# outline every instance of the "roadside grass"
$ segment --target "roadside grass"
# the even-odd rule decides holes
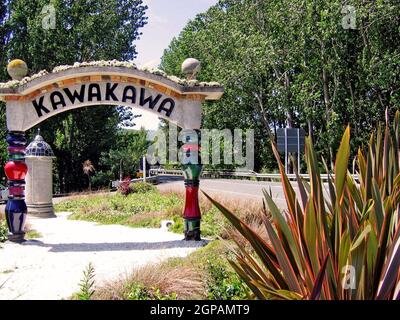
[[[126,196],[118,194],[83,196],[70,199],[55,205],[56,212],[66,211],[74,213],[68,218],[76,220],[83,220],[97,222],[103,224],[119,224],[133,227],[154,228],[159,228],[161,225],[161,220],[170,219],[179,214],[183,205],[184,200],[173,194],[169,196],[164,196],[156,191],[152,191],[145,193],[133,193]]]
[[[96,300],[179,300],[196,299],[223,300],[246,299],[248,291],[244,284],[236,274],[227,262],[226,257],[230,255],[228,249],[223,241],[215,240],[184,258],[171,258],[163,262],[156,265],[147,265],[134,270],[131,274],[113,281],[109,282],[97,287],[92,298]]]

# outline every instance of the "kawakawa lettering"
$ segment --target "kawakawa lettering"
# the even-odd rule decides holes
[[[128,104],[132,104],[153,110],[168,117],[170,117],[175,107],[175,102],[173,99],[164,97],[160,94],[154,95],[148,94],[146,88],[137,88],[131,85],[127,85],[121,90],[117,90],[120,84],[116,83],[107,83],[103,85],[96,84],[84,84],[78,89],[72,91],[68,88],[64,88],[53,92],[49,95],[43,96],[33,101],[32,104],[39,118],[51,112],[77,104],[100,102],[121,103],[121,105]]]

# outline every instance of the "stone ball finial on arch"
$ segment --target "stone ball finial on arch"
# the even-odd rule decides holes
[[[7,66],[7,71],[10,76],[13,80],[22,80],[28,73],[28,67],[26,63],[23,60],[19,59],[13,59]]]
[[[198,73],[200,72],[201,68],[201,62],[198,60],[194,58],[187,58],[182,64],[182,68],[181,66],[182,71],[186,76],[188,80],[195,80]]]

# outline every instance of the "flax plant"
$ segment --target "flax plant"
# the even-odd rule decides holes
[[[286,174],[275,145],[273,150],[278,163],[287,206],[287,210],[281,211],[272,199],[272,195],[264,190],[264,199],[266,210],[264,224],[268,238],[261,237],[233,213],[206,195],[250,244],[251,250],[246,246],[235,246],[235,259],[229,261],[232,266],[252,291],[255,299],[308,299],[345,300],[400,299],[400,229],[399,225],[400,185],[400,113],[397,112],[392,126],[387,122],[384,130],[379,128],[373,133],[367,146],[359,150],[355,162],[355,175],[350,174],[350,127],[345,130],[338,150],[333,174],[329,175],[327,182],[323,183],[315,151],[311,139],[307,138],[305,156],[309,178],[308,182],[297,176],[297,191],[291,184]]]

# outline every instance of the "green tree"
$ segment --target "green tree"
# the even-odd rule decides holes
[[[6,57],[6,52],[4,49],[8,39],[9,34],[7,29],[6,22],[7,10],[6,1],[2,0],[1,2],[0,0],[0,61],[1,65],[4,65]],[[5,80],[5,75],[6,73],[4,69],[0,71],[0,80]]]
[[[4,24],[8,32],[7,41],[4,50],[6,57],[0,61],[0,75],[6,67],[6,61],[15,58],[20,58],[27,62],[31,74],[44,69],[50,70],[58,65],[94,60],[109,60],[113,59],[126,60],[134,59],[137,53],[134,41],[141,36],[140,29],[148,22],[145,13],[147,8],[141,0],[51,0],[11,0],[2,3],[7,6],[8,16]],[[97,168],[101,152],[109,150],[113,144],[120,115],[116,107],[103,107],[86,108],[64,113],[50,119],[41,125],[43,136],[53,147],[57,160],[55,166],[57,191],[66,192],[83,189],[86,184],[81,167],[84,160],[90,159]],[[55,10],[55,28],[42,27],[51,12],[47,5],[52,5]],[[121,112],[121,120],[128,121],[126,112]],[[5,135],[5,127],[2,128],[1,135]],[[4,107],[1,114],[4,118]]]
[[[104,169],[112,171],[114,178],[119,178],[121,182],[126,176],[132,176],[138,168],[140,159],[145,155],[150,142],[146,140],[147,136],[147,132],[142,129],[138,131],[128,130],[120,130],[117,135],[117,138],[112,148],[107,152],[103,152],[100,162]]]
[[[6,57],[6,52],[5,47],[7,43],[9,38],[9,34],[8,29],[6,23],[7,14],[8,10],[6,3],[6,1],[2,0],[0,3],[0,82],[7,80],[7,76],[6,69],[2,67],[5,65]],[[7,145],[5,141],[6,134],[5,127],[6,129],[5,108],[5,104],[0,101],[0,166],[3,167],[7,159],[7,153],[6,149]],[[0,181],[6,178],[5,177],[3,170],[0,170]]]
[[[269,133],[276,133],[277,128],[286,126],[305,128],[313,138],[317,151],[333,163],[332,150],[336,149],[340,139],[339,133],[350,123],[353,131],[352,152],[368,139],[370,133],[385,116],[385,108],[392,116],[399,104],[400,51],[399,20],[400,2],[393,0],[370,1],[362,0],[351,1],[355,11],[356,29],[344,27],[342,22],[345,17],[343,0],[325,0],[222,0],[217,4],[188,23],[181,33],[164,52],[161,67],[168,73],[180,75],[180,65],[184,59],[190,56],[197,58],[202,62],[202,71],[199,76],[200,80],[222,82],[226,91],[222,100],[216,103],[204,105],[203,126],[207,128],[255,128],[256,146],[256,169],[275,167],[268,141]]]

